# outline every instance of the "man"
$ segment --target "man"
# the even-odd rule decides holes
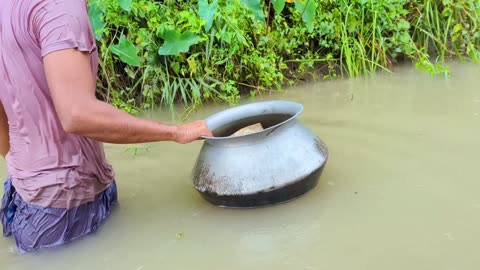
[[[106,160],[102,143],[137,143],[167,141],[189,143],[203,135],[213,136],[204,121],[196,121],[178,126],[168,125],[154,121],[137,118],[95,98],[95,91],[97,68],[97,49],[88,16],[85,0],[2,0],[0,16],[0,152],[6,159],[8,174],[0,213],[4,236],[14,236],[19,251],[24,252],[61,245],[94,232],[108,216],[117,202],[117,193],[113,170]]]

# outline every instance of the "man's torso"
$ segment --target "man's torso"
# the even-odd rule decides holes
[[[106,160],[102,144],[87,138],[71,134],[65,133],[59,121],[51,98],[43,68],[42,58],[45,53],[63,48],[74,42],[91,49],[92,73],[97,74],[97,52],[94,38],[89,25],[85,2],[76,0],[3,0],[0,12],[0,98],[9,119],[10,150],[6,157],[8,173],[18,193],[28,202],[49,207],[71,208],[92,200],[111,183],[114,177],[114,172]]]

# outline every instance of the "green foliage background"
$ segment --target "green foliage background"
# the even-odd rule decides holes
[[[451,0],[284,0],[167,0],[163,1],[143,0],[90,0],[89,12],[92,25],[100,50],[100,68],[98,87],[98,94],[105,100],[131,113],[161,105],[172,106],[180,101],[186,106],[194,107],[206,101],[226,102],[234,105],[244,93],[255,96],[265,91],[281,90],[283,86],[295,83],[310,74],[323,79],[332,79],[341,76],[356,76],[373,73],[380,69],[390,71],[401,61],[412,61],[419,69],[435,74],[448,75],[449,69],[443,62],[452,58],[479,62],[479,45],[480,0],[455,1]]]

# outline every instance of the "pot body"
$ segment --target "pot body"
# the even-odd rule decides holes
[[[193,171],[193,184],[196,190],[208,201],[218,206],[231,207],[254,207],[270,205],[291,200],[304,194],[316,186],[328,158],[328,149],[324,142],[303,125],[297,118],[303,107],[297,103],[281,101],[272,101],[248,104],[216,114],[211,118],[207,118],[207,123],[215,131],[224,132],[229,129],[233,130],[257,122],[262,122],[267,127],[264,131],[239,137],[226,137],[222,136],[205,139]]]

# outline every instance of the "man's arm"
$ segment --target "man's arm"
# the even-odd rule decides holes
[[[8,152],[10,147],[9,138],[9,132],[8,121],[7,116],[3,107],[2,103],[0,101],[0,153],[4,158]]]
[[[178,126],[168,125],[155,121],[138,118],[133,116],[97,99],[95,93],[96,77],[92,74],[89,54],[72,49],[68,49],[50,53],[44,57],[44,68],[56,111],[63,128],[67,132],[91,138],[98,141],[110,143],[138,143],[158,141],[175,141],[179,143],[188,143],[197,139],[202,135],[213,136],[204,121],[197,121]]]

